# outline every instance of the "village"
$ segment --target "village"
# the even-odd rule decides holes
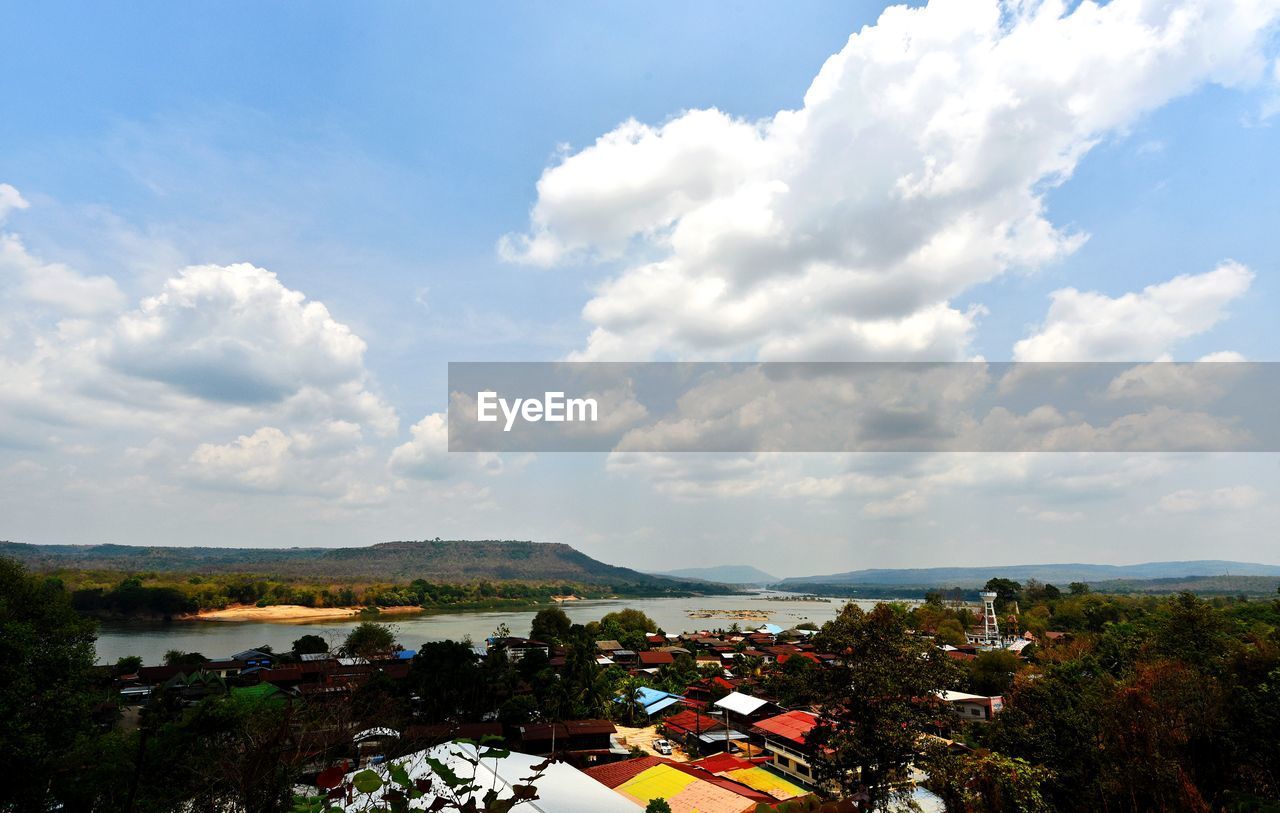
[[[821,779],[810,734],[823,721],[824,707],[778,690],[779,680],[839,665],[851,654],[826,651],[813,624],[787,629],[774,624],[676,633],[634,628],[640,614],[627,610],[588,628],[590,665],[581,663],[582,638],[577,646],[499,631],[481,644],[427,644],[407,650],[375,624],[366,625],[372,634],[331,651],[318,640],[300,639],[289,654],[254,648],[211,661],[189,653],[173,653],[166,665],[121,664],[108,675],[122,710],[117,726],[137,726],[152,706],[189,707],[221,694],[243,703],[332,709],[288,741],[304,782],[294,789],[300,798],[347,800],[346,810],[364,810],[357,788],[390,786],[390,772],[428,787],[440,764],[468,763],[514,794],[534,764],[550,759],[534,783],[538,800],[531,810],[592,813],[664,809],[680,813],[744,813],[748,811],[812,809],[800,806],[839,796],[838,784]],[[581,718],[552,708],[530,708],[517,715],[501,709],[445,707],[420,693],[457,665],[431,659],[445,652],[472,660],[476,670],[497,662],[516,672],[515,698],[537,694],[531,683],[564,680],[571,668],[613,676],[616,690],[600,716]],[[1001,634],[993,593],[983,593],[981,606],[961,609],[973,619],[963,642],[945,643],[935,629],[911,631],[950,661],[962,663],[998,649],[1014,656],[1060,637]],[[962,752],[970,747],[953,733],[964,726],[986,724],[1003,710],[1003,697],[943,689],[936,696],[944,715],[917,733],[921,740]],[[409,713],[379,718],[377,712],[354,712],[352,706],[367,706],[371,687],[407,697]],[[942,810],[939,800],[921,786],[924,774],[913,768],[893,778],[924,809]],[[545,618],[563,634],[542,637],[569,639],[568,624],[552,609]]]

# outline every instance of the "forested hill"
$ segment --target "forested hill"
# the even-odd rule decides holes
[[[1120,580],[1178,579],[1193,577],[1226,576],[1280,576],[1280,566],[1254,563],[1217,560],[1155,562],[1130,565],[1108,565],[1075,563],[972,567],[945,567],[902,569],[872,569],[825,575],[789,578],[780,582],[783,589],[807,589],[805,585],[818,584],[904,585],[974,587],[982,585],[992,576],[1018,580],[1035,579],[1062,584],[1076,581],[1089,583]]]
[[[730,592],[724,585],[674,580],[600,562],[565,544],[522,541],[446,541],[436,540],[387,542],[366,547],[273,549],[204,547],[147,547],[109,544],[99,545],[34,545],[0,541],[0,555],[15,559],[35,570],[71,569],[171,573],[255,573],[282,578],[410,581],[416,579],[438,582],[473,582],[479,580],[557,581],[604,586],[641,586],[655,590],[719,593]]]

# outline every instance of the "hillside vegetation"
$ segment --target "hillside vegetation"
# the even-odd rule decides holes
[[[600,562],[566,544],[523,541],[451,541],[439,540],[395,541],[365,547],[272,549],[193,547],[150,547],[119,545],[32,545],[8,542],[0,544],[0,556],[10,557],[37,571],[74,570],[134,573],[239,574],[268,576],[281,580],[410,582],[419,579],[437,583],[472,583],[480,581],[563,582],[655,594],[727,593],[730,589],[715,583],[670,579]]]

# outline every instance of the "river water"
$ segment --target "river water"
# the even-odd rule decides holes
[[[212,659],[224,658],[249,648],[267,645],[278,651],[287,651],[294,640],[305,634],[320,634],[335,648],[361,619],[335,619],[309,622],[244,622],[208,621],[104,623],[99,632],[97,650],[99,663],[113,663],[122,656],[139,655],[147,665],[159,664],[166,650],[199,652]],[[783,593],[761,592],[747,595],[682,598],[650,598],[567,602],[561,605],[573,622],[586,623],[618,609],[631,608],[643,611],[668,633],[729,627],[735,621],[729,617],[693,618],[689,613],[701,610],[725,612],[744,610],[768,615],[768,622],[787,628],[806,621],[820,625],[834,617],[846,599],[808,600],[770,600],[790,596]],[[528,636],[537,607],[516,610],[430,611],[409,615],[388,615],[382,620],[395,626],[397,641],[410,650],[427,641],[470,639],[480,643],[504,623],[513,635]],[[739,620],[741,628],[758,628],[764,620]],[[859,599],[856,603],[867,610],[877,602]]]

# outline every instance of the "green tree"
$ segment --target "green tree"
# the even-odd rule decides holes
[[[565,611],[559,605],[542,609],[535,615],[531,625],[530,638],[543,642],[557,644],[562,643],[568,634],[572,623]]]
[[[649,801],[645,808],[645,813],[672,813],[672,809],[666,800],[662,798],[654,798]]]
[[[941,643],[957,647],[964,646],[967,642],[966,633],[959,620],[952,618],[947,618],[940,621],[936,629],[935,637]]]
[[[320,654],[329,652],[329,646],[326,640],[321,636],[314,634],[305,634],[292,642],[291,651],[294,656],[300,656],[306,654]]]
[[[1044,795],[1055,808],[1065,810],[1081,809],[1108,810],[1098,782],[1105,756],[1100,750],[1104,710],[1114,690],[1114,680],[1091,657],[1049,666],[1033,680],[1018,680],[1005,696],[1005,707],[992,724],[979,730],[984,744],[1002,753],[1051,768],[1053,775],[1044,786]]]
[[[1044,797],[1042,789],[1053,775],[1048,769],[993,752],[958,753],[940,745],[928,748],[923,763],[929,777],[927,786],[945,802],[946,810],[961,813],[1053,813],[1054,809]]]
[[[418,712],[424,721],[434,723],[472,719],[492,709],[485,701],[487,683],[481,679],[481,671],[472,648],[458,641],[426,642],[418,650],[411,664],[409,680],[414,694],[419,698]]]
[[[52,792],[73,768],[66,755],[93,736],[92,709],[95,697],[91,684],[96,632],[94,623],[76,613],[62,585],[27,573],[20,565],[8,559],[0,559],[0,764],[5,765],[5,779],[0,784],[0,810],[51,810]]]
[[[603,628],[614,625],[627,632],[642,633],[660,631],[658,625],[642,611],[631,608],[627,608],[611,612],[601,618],[599,625]]]
[[[1022,592],[1022,586],[1019,582],[1000,577],[995,577],[988,580],[984,586],[984,591],[995,592],[997,596],[996,601],[998,608],[1003,608],[1017,600]]]
[[[851,602],[815,636],[818,647],[839,657],[839,661],[821,672],[823,718],[809,734],[808,742],[815,755],[815,776],[819,783],[836,785],[845,797],[867,798],[867,809],[905,799],[911,792],[900,783],[916,753],[918,736],[947,716],[938,692],[955,686],[959,675],[953,663],[929,640],[910,633],[904,614],[883,603],[867,613]]]
[[[976,658],[968,663],[969,674],[969,691],[986,696],[1002,695],[1011,687],[1015,675],[1021,666],[1021,662],[1017,654],[1006,650],[979,652]]]
[[[353,628],[346,638],[342,647],[343,652],[350,656],[368,658],[389,652],[395,644],[395,636],[394,629],[389,625],[369,621],[365,621]]]
[[[177,666],[186,669],[197,668],[208,662],[209,659],[199,652],[189,652],[174,649],[166,651],[163,657],[163,663],[167,666]]]
[[[134,675],[143,665],[143,659],[139,656],[123,656],[118,659],[114,669],[115,675]]]

